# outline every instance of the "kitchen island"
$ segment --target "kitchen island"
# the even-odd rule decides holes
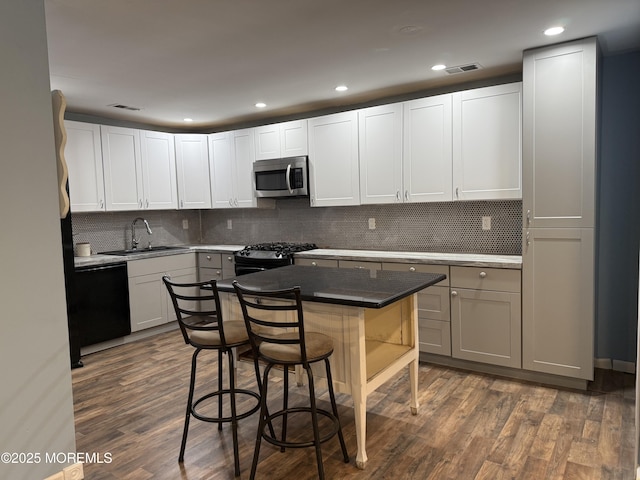
[[[356,465],[363,470],[367,462],[366,447],[366,400],[368,395],[408,366],[411,386],[410,411],[415,415],[418,410],[418,362],[419,356],[417,336],[418,321],[416,296],[417,292],[445,279],[443,274],[395,272],[293,265],[236,277],[243,286],[259,290],[274,290],[300,286],[303,303],[306,330],[327,334],[334,340],[334,352],[330,359],[335,390],[353,396],[357,444]],[[224,319],[237,320],[243,318],[232,285],[234,278],[219,280]]]

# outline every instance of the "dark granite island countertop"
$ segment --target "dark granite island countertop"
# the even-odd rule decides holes
[[[221,280],[217,282],[218,289],[223,292],[234,292],[232,283],[235,279],[244,287],[260,290],[274,290],[290,288],[298,285],[301,289],[301,296],[304,301],[327,303],[368,308],[382,308],[445,279],[446,275],[414,272],[413,273],[392,271],[370,271],[366,269],[353,269],[291,265],[283,267]]]

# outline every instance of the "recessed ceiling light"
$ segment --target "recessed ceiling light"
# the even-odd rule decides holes
[[[343,92],[348,90],[348,87],[345,85],[340,85],[335,87],[335,90],[339,92]]]
[[[255,107],[260,108],[265,108],[266,106],[266,104],[262,102],[259,102],[255,104]]]
[[[443,70],[446,68],[446,65],[442,64],[438,64],[433,66],[430,68],[434,71],[438,71]]]
[[[191,118],[184,118],[183,121],[186,122],[193,122],[193,119]]]
[[[564,27],[560,26],[557,26],[546,29],[543,33],[548,36],[553,36],[558,35],[564,32]]]

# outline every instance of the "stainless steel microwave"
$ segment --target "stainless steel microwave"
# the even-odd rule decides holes
[[[255,161],[253,165],[254,181],[254,186],[256,197],[302,197],[309,196],[308,173],[308,157],[304,156]]]

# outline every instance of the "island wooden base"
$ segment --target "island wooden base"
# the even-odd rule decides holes
[[[365,468],[367,461],[366,446],[366,404],[368,395],[409,366],[411,397],[409,402],[410,412],[416,416],[418,409],[418,367],[419,355],[417,338],[418,324],[416,295],[414,294],[381,309],[375,309],[304,301],[305,326],[307,330],[326,334],[334,340],[334,352],[330,358],[334,388],[339,392],[349,394],[353,397],[357,445],[356,466],[361,469]],[[228,320],[241,319],[242,315],[235,295],[222,293],[223,317]],[[318,368],[313,374],[325,378],[323,369]],[[299,382],[302,375],[296,375]]]

